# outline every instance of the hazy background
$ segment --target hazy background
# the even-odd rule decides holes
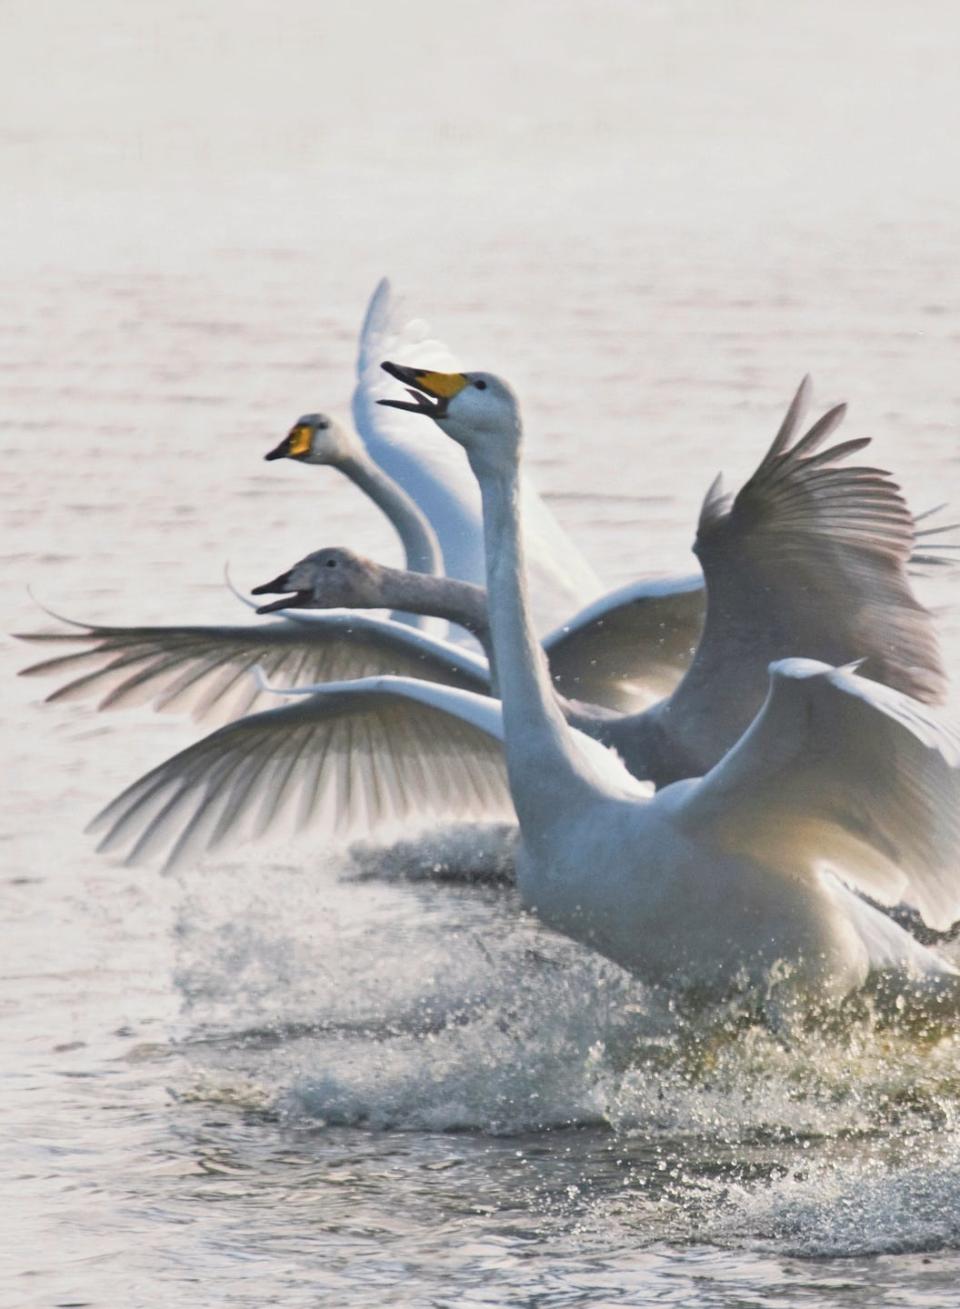
[[[95,429],[107,463],[188,449],[213,530],[213,489],[239,472],[299,497],[315,492],[298,469],[280,468],[268,484],[253,460],[302,408],[346,404],[357,324],[374,281],[386,271],[471,365],[503,369],[518,383],[527,408],[531,450],[547,490],[563,490],[551,463],[590,452],[577,489],[660,495],[689,483],[691,504],[720,462],[742,472],[801,372],[812,369],[824,400],[850,398],[857,430],[927,459],[956,455],[955,264],[958,27],[952,5],[701,3],[344,4],[109,4],[4,3],[0,85],[4,331],[18,346],[4,377],[4,432],[18,450],[24,431],[45,431],[41,515],[30,514],[38,548],[52,537],[89,552],[92,523],[59,515],[64,482],[75,487],[80,437]],[[635,536],[620,538],[607,568],[634,574],[659,547]],[[220,563],[183,557],[185,590]],[[18,493],[27,467],[18,459],[9,468]],[[262,537],[243,558],[265,558]]]

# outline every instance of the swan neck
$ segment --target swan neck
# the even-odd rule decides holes
[[[382,571],[383,589],[382,594],[385,605],[394,606],[416,614],[445,619],[464,628],[478,639],[490,659],[490,642],[486,592],[482,587],[458,579],[442,576],[429,576],[421,573],[384,567]]]
[[[490,626],[494,659],[503,707],[506,757],[511,790],[524,836],[527,841],[549,831],[556,823],[558,805],[595,790],[588,777],[588,769],[565,722],[554,693],[545,654],[533,628],[525,582],[524,556],[520,533],[520,469],[491,472],[475,467],[482,493]]]
[[[377,505],[390,520],[401,540],[405,553],[406,568],[412,571],[433,575],[442,574],[442,558],[438,541],[433,529],[412,499],[365,452],[358,450],[342,459],[339,466],[346,476]]]

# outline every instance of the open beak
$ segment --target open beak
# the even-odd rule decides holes
[[[443,373],[418,369],[385,361],[380,365],[388,374],[404,384],[412,400],[379,399],[377,404],[423,414],[437,420],[445,418],[450,400],[469,384],[469,379],[461,373]]]
[[[266,594],[289,593],[293,594],[281,594],[281,598],[258,607],[256,611],[259,615],[279,610],[300,607],[309,607],[312,596],[310,591],[296,590],[290,585],[290,573],[285,573],[270,582],[252,588],[252,594],[257,595]]]

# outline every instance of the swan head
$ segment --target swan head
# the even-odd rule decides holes
[[[378,564],[346,548],[328,547],[311,553],[273,580],[252,589],[253,595],[280,594],[281,598],[260,606],[256,612],[262,614],[289,608],[382,608],[383,569]]]
[[[282,441],[263,457],[268,461],[289,458],[300,462],[314,464],[336,465],[352,455],[356,443],[345,427],[324,413],[308,413],[299,418]]]
[[[511,387],[502,379],[488,372],[442,373],[385,362],[381,366],[389,375],[404,383],[411,400],[380,399],[378,403],[424,415],[433,419],[445,433],[464,447],[475,469],[496,469],[515,465],[518,457],[522,431],[518,399]]]

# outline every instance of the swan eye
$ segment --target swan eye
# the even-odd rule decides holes
[[[337,561],[334,559],[328,559],[326,562],[326,566],[329,568],[333,568],[337,566]]]
[[[487,384],[485,380],[479,379],[474,384],[477,390],[484,390],[487,388]]]
[[[326,430],[329,426],[329,421],[325,419],[320,419],[316,424],[316,428],[319,430]]]

